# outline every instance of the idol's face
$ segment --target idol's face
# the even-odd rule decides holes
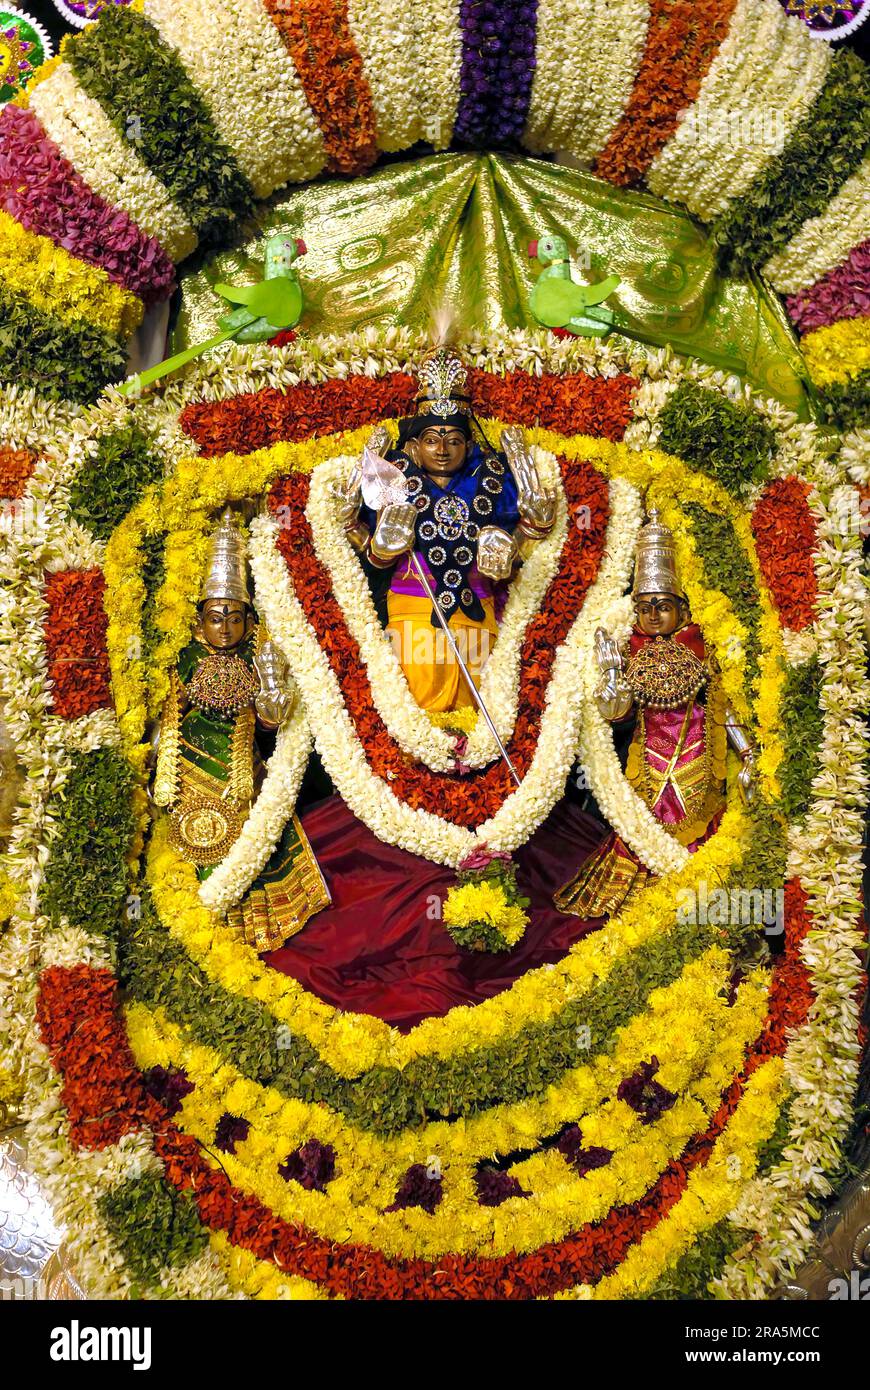
[[[684,604],[674,595],[665,593],[659,594],[641,594],[636,601],[636,610],[638,626],[645,635],[656,636],[671,636],[684,622]]]
[[[472,446],[462,431],[451,427],[432,426],[428,428],[415,440],[409,442],[413,449],[412,456],[418,464],[426,473],[438,476],[453,476],[464,466]]]
[[[200,617],[200,628],[204,642],[210,647],[219,651],[228,651],[238,646],[249,633],[251,624],[249,611],[245,604],[235,600],[211,599],[204,603]]]

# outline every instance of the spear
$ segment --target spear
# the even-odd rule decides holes
[[[362,492],[367,505],[377,512],[384,506],[407,502],[407,482],[401,470],[366,447],[364,451],[362,469]],[[418,556],[412,549],[411,563],[428,599],[431,603],[452,654],[490,731],[513,781],[518,788],[521,784],[521,780],[511,760],[492,718],[460,652],[455,638],[436,598]]]

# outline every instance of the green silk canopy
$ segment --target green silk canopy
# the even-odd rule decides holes
[[[528,301],[539,267],[526,255],[529,241],[550,233],[567,239],[576,278],[590,284],[613,272],[623,281],[607,304],[616,311],[617,331],[649,344],[664,345],[743,377],[805,418],[809,415],[803,362],[776,295],[761,283],[719,275],[714,246],[699,224],[650,195],[623,191],[575,169],[532,158],[485,154],[446,154],[387,165],[365,179],[316,182],[261,206],[244,245],[217,255],[183,279],[183,304],[173,333],[172,352],[213,336],[226,305],[210,288],[218,281],[253,282],[262,276],[263,239],[275,233],[304,238],[309,252],[299,266],[306,306],[300,329],[309,334],[342,333],[370,325],[427,327],[434,304],[452,303],[463,325],[488,331],[536,326]]]

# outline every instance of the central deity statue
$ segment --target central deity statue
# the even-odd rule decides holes
[[[367,562],[370,582],[415,700],[427,712],[444,713],[472,705],[470,688],[439,627],[430,598],[411,564],[414,551],[471,677],[476,683],[497,638],[499,623],[513,571],[553,528],[556,497],[543,487],[521,429],[512,426],[502,430],[503,453],[493,450],[473,414],[471,399],[466,392],[467,373],[456,353],[440,347],[420,367],[416,414],[402,423],[397,449],[391,451],[386,428],[374,432],[368,448],[391,459],[401,470],[407,482],[407,501],[391,503],[375,514],[361,499],[361,469],[353,472],[343,499],[343,518],[351,541]]]

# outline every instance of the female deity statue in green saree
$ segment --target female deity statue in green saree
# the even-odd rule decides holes
[[[274,732],[288,715],[294,701],[284,658],[268,639],[255,614],[248,587],[244,537],[227,510],[213,538],[194,640],[181,652],[162,714],[153,799],[170,814],[170,842],[183,857],[196,866],[201,881],[225,858],[241,832],[263,780],[265,769],[257,739],[258,728]],[[295,815],[289,819],[274,854],[239,905],[228,913],[228,919],[259,952],[274,949],[302,928],[313,914],[331,901],[301,825]]]

